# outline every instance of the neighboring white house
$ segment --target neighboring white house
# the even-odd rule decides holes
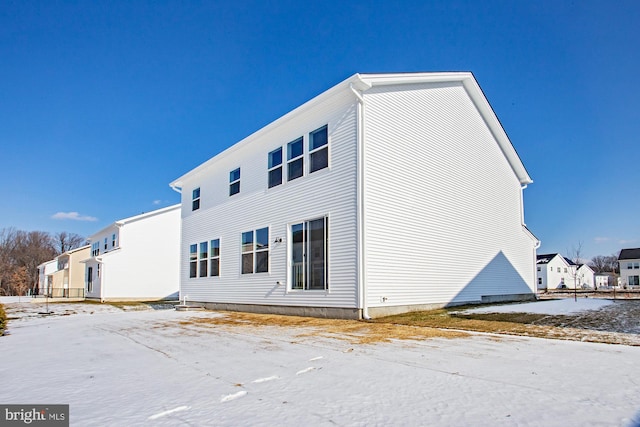
[[[599,289],[603,288],[607,288],[611,286],[617,286],[617,282],[615,273],[609,272],[605,272],[601,273],[594,273],[595,286]]]
[[[550,289],[562,289],[570,287],[573,287],[571,268],[566,258],[557,253],[550,254],[545,254],[537,255],[537,287],[539,290]]]
[[[103,301],[146,300],[177,298],[179,285],[180,229],[180,204],[168,207],[117,221],[91,236],[88,240],[91,245],[90,258],[85,260],[85,280],[86,298]]]
[[[631,248],[629,249],[622,249],[618,257],[618,261],[620,272],[620,285],[623,287],[640,287],[640,248]]]
[[[537,255],[537,286],[539,290],[554,289],[594,288],[594,271],[586,264],[577,264],[557,253]]]
[[[359,318],[447,305],[533,298],[535,290],[535,250],[540,242],[524,227],[523,190],[532,181],[472,73],[409,73],[405,74],[356,74],[321,94],[172,182],[171,187],[182,192],[181,297],[214,308],[334,317]]]
[[[57,258],[43,263],[38,266],[38,287],[35,291],[37,295],[45,295],[52,292],[53,284],[53,273],[57,271],[58,266],[58,262]]]

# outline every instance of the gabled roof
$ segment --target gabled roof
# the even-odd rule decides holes
[[[516,151],[472,73],[468,72],[418,72],[411,73],[355,74],[252,134],[172,182],[170,186],[178,191],[182,189],[185,181],[198,172],[205,170],[218,160],[232,153],[255,140],[264,134],[332,97],[347,91],[351,92],[355,89],[364,93],[375,86],[396,85],[423,83],[462,83],[469,96],[475,105],[493,135],[520,183],[525,185],[533,182],[521,161]]]
[[[629,249],[622,249],[619,255],[618,260],[636,259],[640,259],[640,248],[631,248]]]
[[[566,257],[564,257],[564,258],[568,265],[573,266],[571,265],[582,266],[575,263],[575,262],[570,259]]]
[[[553,253],[551,254],[545,254],[537,255],[537,264],[546,264],[550,262],[551,260],[557,256],[561,256],[557,253]]]

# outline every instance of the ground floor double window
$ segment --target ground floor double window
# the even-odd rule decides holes
[[[293,290],[328,290],[328,218],[324,217],[291,225],[291,278]]]
[[[215,239],[208,242],[202,242],[198,244],[191,244],[190,247],[189,259],[190,267],[189,278],[204,277],[214,277],[220,275],[220,239]]]
[[[628,276],[628,285],[631,286],[640,286],[640,276]]]
[[[242,263],[241,274],[261,273],[269,271],[269,228],[263,228],[256,230],[242,233]]]

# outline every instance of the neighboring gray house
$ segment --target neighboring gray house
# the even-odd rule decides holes
[[[362,318],[447,305],[533,298],[535,290],[535,251],[539,243],[524,225],[523,190],[532,181],[472,73],[356,74],[246,138],[172,182],[171,187],[182,193],[181,298],[213,308],[335,317]]]

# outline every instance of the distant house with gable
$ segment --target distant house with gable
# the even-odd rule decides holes
[[[89,237],[90,249],[84,262],[84,284],[87,298],[104,301],[149,300],[178,298],[179,283],[180,227],[180,204],[119,220],[115,222]]]
[[[630,248],[628,249],[622,249],[618,257],[618,261],[620,272],[620,285],[624,287],[640,287],[640,248]]]
[[[210,308],[334,317],[365,318],[454,304],[533,299],[535,292],[535,249],[540,243],[524,224],[523,190],[532,181],[472,73],[392,73],[388,74],[356,74],[261,129],[170,183],[171,187],[182,193],[182,233],[180,267],[180,296]]]

